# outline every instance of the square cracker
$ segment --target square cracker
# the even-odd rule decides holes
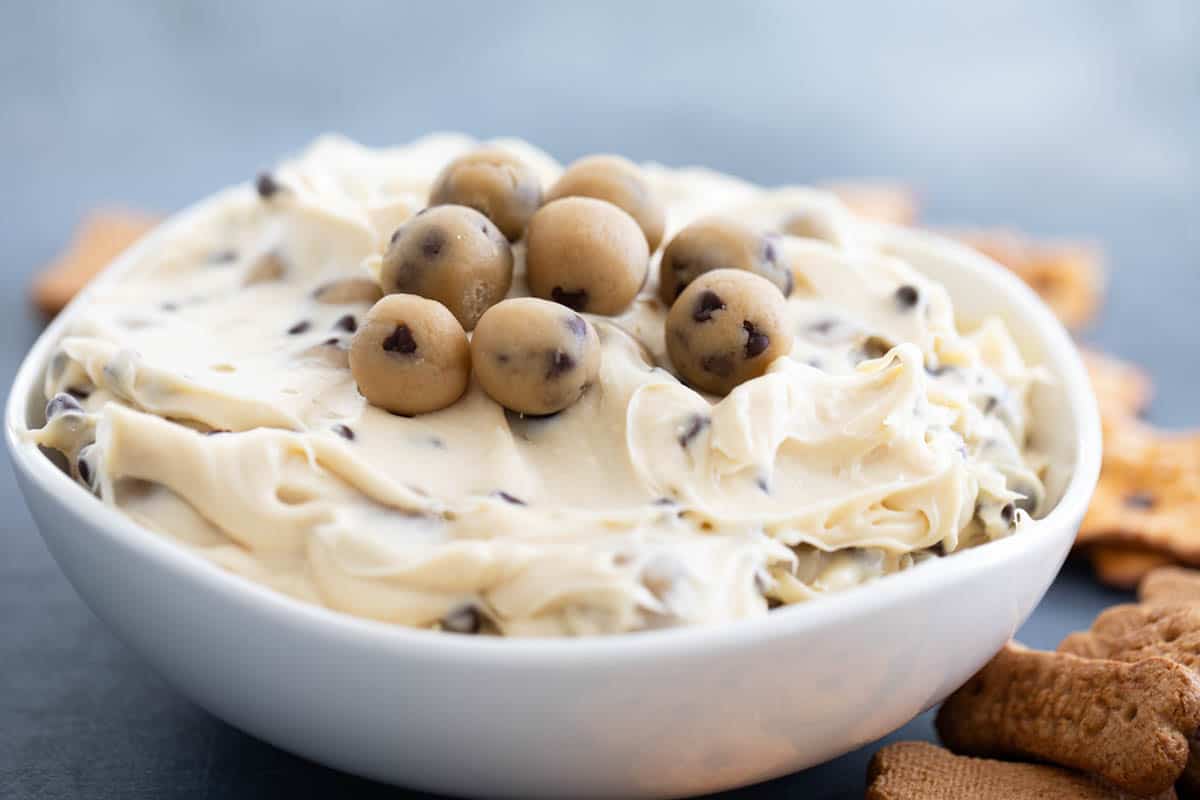
[[[157,224],[158,219],[145,213],[127,210],[107,209],[89,213],[77,228],[68,247],[54,262],[35,274],[30,288],[31,298],[40,311],[47,316],[55,316],[97,274],[124,250]]]

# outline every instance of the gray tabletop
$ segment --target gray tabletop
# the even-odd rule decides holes
[[[319,10],[299,3],[0,3],[0,217],[5,266],[0,275],[0,384],[6,384],[41,325],[24,300],[29,273],[54,254],[82,211],[111,202],[168,211],[251,174],[324,130],[339,130],[371,144],[397,143],[438,128],[524,136],[563,160],[600,149],[673,164],[704,163],[768,184],[833,176],[895,175],[920,187],[934,223],[1008,224],[1042,234],[1083,234],[1104,243],[1112,257],[1110,303],[1102,321],[1086,338],[1147,365],[1160,387],[1151,418],[1173,427],[1200,423],[1196,405],[1200,246],[1196,189],[1200,176],[1200,5],[1188,2],[835,3],[457,3],[338,3]],[[232,798],[281,794],[416,797],[301,761],[224,725],[169,689],[88,612],[47,555],[6,468],[0,468],[0,794],[13,797]],[[1096,587],[1083,565],[1072,564],[1021,633],[1028,643],[1047,647],[1122,596]],[[722,797],[859,798],[872,746],[812,770]],[[932,738],[929,719],[922,716],[893,737]]]

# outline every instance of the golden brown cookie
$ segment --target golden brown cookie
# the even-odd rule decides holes
[[[942,705],[935,724],[942,739],[954,752],[972,756],[1033,758],[1091,773],[1126,791],[1149,796],[1170,789],[1183,771],[1189,759],[1189,740],[1200,725],[1200,681],[1187,669],[1163,658],[1154,658],[1132,664],[1083,658],[1068,654],[1034,651],[1011,643]]]
[[[68,247],[54,262],[35,274],[30,289],[33,302],[44,315],[51,316],[57,314],[89,281],[122,252],[157,224],[159,219],[146,213],[128,210],[106,209],[93,212],[86,216],[77,228]]]
[[[1110,355],[1085,347],[1081,351],[1100,409],[1101,415],[1106,427],[1139,416],[1148,406],[1153,394],[1153,386],[1149,375],[1138,366]]]
[[[435,180],[429,199],[429,205],[455,204],[470,207],[488,217],[511,242],[521,237],[529,220],[542,203],[542,187],[536,172],[515,155],[500,148],[482,147],[456,159],[446,166]]]
[[[873,755],[868,768],[866,800],[1132,800],[1135,796],[1117,789],[1092,776],[1046,765],[1026,764],[959,756],[927,742],[897,742],[884,747]],[[1171,788],[1152,797],[1168,800],[1177,796]]]
[[[784,297],[790,296],[794,287],[794,275],[780,248],[777,237],[773,234],[758,231],[736,220],[722,217],[708,217],[692,223],[677,233],[664,249],[660,263],[658,295],[664,305],[670,306],[692,282],[705,273],[720,269],[742,270],[760,276],[776,286]]]
[[[1142,603],[1125,603],[1112,606],[1101,612],[1093,621],[1090,631],[1099,636],[1111,638],[1120,637],[1158,623],[1163,618],[1176,612],[1180,608],[1176,605],[1161,605]]]
[[[1172,560],[1167,556],[1154,550],[1135,545],[1113,544],[1104,544],[1089,548],[1087,555],[1092,565],[1095,576],[1102,583],[1115,589],[1135,589],[1146,574],[1159,567],[1171,564]]]
[[[1187,668],[1195,674],[1200,666],[1200,607],[1194,604],[1149,606],[1130,604],[1109,609],[1098,617],[1091,630],[1071,634],[1060,643],[1058,651],[1088,658],[1107,659],[1132,663],[1155,657],[1164,658]],[[1193,735],[1190,759],[1179,784],[1187,789],[1186,796],[1196,796],[1196,790],[1200,788],[1200,749]]]
[[[744,270],[722,269],[702,274],[688,286],[671,307],[666,320],[666,343],[669,356],[677,374],[696,389],[716,394],[726,394],[741,383],[762,375],[775,359],[791,352],[793,334],[786,317],[785,302],[776,287],[764,278]]]
[[[378,301],[367,313],[364,325],[355,332],[349,355],[349,364],[360,391],[372,405],[397,414],[410,415],[435,411],[453,404],[466,390],[470,373],[470,354],[467,336],[453,315],[441,303],[411,294],[391,294]]]
[[[900,225],[911,225],[916,222],[919,210],[919,202],[916,193],[911,187],[896,183],[859,181],[839,181],[824,184],[823,188],[832,192],[856,215],[863,219]]]
[[[1138,598],[1144,605],[1175,605],[1200,604],[1200,570],[1191,569],[1175,566],[1166,566],[1154,570],[1145,576],[1138,588]]]
[[[1200,607],[1190,605],[1146,607],[1132,604],[1110,608],[1099,617],[1091,630],[1072,633],[1060,643],[1057,651],[1087,657],[1133,662],[1155,657],[1165,658],[1195,671],[1200,667]]]
[[[476,377],[484,391],[500,405],[522,414],[544,415],[558,412],[576,402],[596,379],[600,364],[600,345],[597,332],[582,316],[563,305],[534,298],[513,298],[493,306],[480,320],[471,341],[472,358]]]
[[[627,159],[614,155],[591,155],[573,162],[546,194],[546,203],[569,196],[583,196],[603,200],[618,206],[635,220],[644,233],[651,253],[657,249],[663,237],[666,215],[665,206],[654,194],[638,166]]]
[[[484,311],[505,297],[512,283],[513,257],[510,245],[498,228],[485,216],[472,208],[459,205],[441,205],[428,208],[407,221],[395,231],[380,265],[380,284],[385,294],[401,293],[414,294],[440,302],[452,313],[465,330],[471,331]]]
[[[1123,543],[1158,552],[1174,560],[1186,563],[1200,563],[1200,451],[1200,433],[1165,433],[1134,421],[1112,427],[1106,431],[1102,470],[1098,486],[1077,538],[1078,545]]]
[[[986,255],[1015,273],[1036,291],[1068,328],[1082,328],[1092,321],[1102,304],[1105,282],[1102,253],[1095,245],[1076,242],[1038,242],[1010,230],[967,230],[949,233],[952,237]]]
[[[648,269],[649,251],[645,238],[636,221],[627,213],[613,204],[592,198],[572,196],[550,202],[539,210],[529,223],[526,239],[526,275],[531,292],[534,296],[560,303],[576,311],[605,315],[617,315],[627,309],[644,283]]]

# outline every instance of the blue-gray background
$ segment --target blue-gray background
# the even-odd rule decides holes
[[[1110,302],[1102,322],[1086,337],[1148,366],[1159,386],[1152,418],[1176,427],[1200,423],[1198,384],[1200,113],[1200,4],[1187,0],[963,2],[544,2],[340,2],[0,2],[0,385],[5,385],[40,326],[24,297],[29,273],[53,255],[84,210],[113,202],[168,212],[268,164],[325,130],[339,130],[373,145],[398,143],[438,128],[529,138],[563,160],[600,149],[673,164],[704,163],[769,184],[838,176],[895,176],[919,187],[931,222],[1014,225],[1040,234],[1082,234],[1104,243],[1112,257]],[[249,797],[263,794],[404,796],[303,762],[231,730],[171,691],[93,618],[61,577],[37,537],[7,469],[0,466],[0,794],[15,797]],[[1069,566],[1024,632],[1027,642],[1049,647],[1115,597],[1094,587],[1082,566]],[[728,795],[741,798],[861,796],[867,749],[808,772]],[[928,719],[918,719],[903,735],[930,737]]]

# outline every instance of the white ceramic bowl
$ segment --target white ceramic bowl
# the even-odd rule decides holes
[[[1059,382],[1036,397],[1036,437],[1053,452],[1060,476],[1049,488],[1060,499],[1049,514],[1015,535],[819,601],[778,610],[766,618],[711,628],[670,630],[585,640],[506,640],[403,629],[304,605],[231,575],[122,517],[71,481],[19,433],[41,419],[40,379],[53,347],[82,303],[77,300],[39,339],[18,372],[6,410],[6,436],[17,478],[47,545],[74,586],[98,616],[181,692],[228,723],[294,753],[343,770],[406,786],[455,794],[533,797],[655,797],[712,791],[767,779],[822,762],[889,733],[943,698],[986,661],[1028,616],[1052,580],[1068,551],[1097,479],[1101,454],[1098,414],[1083,366],[1067,334],[1032,292],[1008,272],[965,248],[933,249],[928,235],[891,229],[884,234],[895,249],[922,255],[922,269],[946,285],[966,318],[993,312],[1005,317],[1027,356],[1047,366]],[[112,281],[136,256],[136,251],[116,262],[99,281]],[[154,248],[159,235],[152,235],[133,250]]]

